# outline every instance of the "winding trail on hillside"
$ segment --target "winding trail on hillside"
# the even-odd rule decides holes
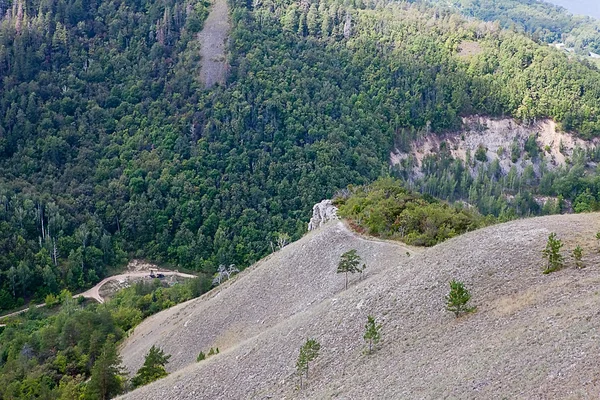
[[[100,289],[109,282],[114,281],[124,281],[133,278],[143,278],[149,276],[149,271],[143,271],[141,272],[132,272],[111,276],[106,278],[90,289],[84,292],[73,295],[73,298],[82,297],[95,300],[101,304],[106,300],[100,295]],[[185,278],[196,278],[195,275],[183,273],[175,271],[158,271],[157,273],[163,274],[165,276],[177,276]],[[0,315],[0,320],[19,315],[29,310],[28,308],[22,310],[1,316]],[[35,305],[36,308],[40,308],[46,305],[44,303]],[[0,327],[6,325],[0,323]]]
[[[229,11],[228,7],[227,0],[214,0],[211,10],[206,20],[202,31],[197,35],[201,46],[200,50],[201,62],[200,77],[201,81],[208,90],[217,84],[224,84],[228,68],[226,53],[226,43],[230,29]]]

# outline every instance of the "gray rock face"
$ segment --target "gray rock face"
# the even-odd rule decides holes
[[[333,204],[331,200],[324,200],[321,202],[316,204],[313,208],[313,215],[308,225],[308,232],[319,228],[324,224],[329,221],[334,220],[338,220],[337,211],[338,209]]]

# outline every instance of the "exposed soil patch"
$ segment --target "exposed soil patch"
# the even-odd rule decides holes
[[[458,47],[458,53],[459,57],[466,58],[480,54],[483,50],[481,46],[478,42],[472,41],[462,41]]]
[[[496,119],[482,116],[474,116],[463,119],[463,130],[441,134],[431,133],[420,138],[413,143],[410,153],[403,153],[397,150],[390,153],[390,161],[392,165],[398,164],[411,155],[416,162],[414,173],[419,176],[423,160],[426,156],[438,153],[443,145],[453,157],[465,161],[469,151],[472,160],[479,147],[483,147],[486,151],[488,162],[498,159],[503,173],[508,173],[512,166],[516,166],[517,171],[522,172],[527,165],[532,165],[537,173],[542,157],[546,160],[547,168],[552,169],[564,165],[571,156],[576,148],[586,149],[595,147],[600,144],[600,140],[596,139],[586,141],[576,137],[571,133],[558,131],[555,123],[548,119],[540,120],[530,125],[521,124],[513,119],[507,118]],[[541,155],[535,160],[530,159],[523,149],[527,140],[530,136],[534,136]],[[511,148],[514,142],[518,143],[521,153],[515,163],[511,158]],[[472,173],[476,175],[477,169],[473,168]]]
[[[226,43],[230,28],[229,13],[227,0],[214,0],[211,10],[204,24],[203,30],[197,35],[200,42],[200,51],[201,61],[200,78],[206,89],[210,88],[217,84],[224,84],[228,69],[226,53]]]

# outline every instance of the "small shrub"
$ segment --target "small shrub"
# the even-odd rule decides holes
[[[375,318],[369,315],[367,318],[367,323],[365,326],[365,333],[363,337],[369,343],[369,347],[368,354],[371,354],[373,349],[373,345],[375,345],[379,342],[381,337],[380,330],[382,326],[381,324],[376,324]]]
[[[575,261],[575,264],[576,268],[581,269],[584,267],[582,260],[583,252],[582,248],[578,245],[572,250],[572,255]]]
[[[302,388],[302,375],[305,374],[308,379],[309,364],[318,357],[320,349],[320,343],[313,339],[308,339],[305,344],[301,346],[299,354],[296,365],[297,371],[300,377],[300,388]]]
[[[539,153],[539,148],[536,139],[536,135],[532,133],[527,139],[525,143],[524,148],[527,153],[530,157],[530,158],[535,160],[538,157]]]
[[[520,157],[521,155],[521,149],[518,140],[514,140],[511,146],[511,159],[512,163],[516,163]]]
[[[452,280],[450,283],[450,291],[446,298],[446,309],[449,311],[454,312],[457,319],[461,313],[469,313],[475,311],[477,307],[470,307],[466,305],[470,301],[471,297],[470,292],[466,289],[463,282]]]
[[[198,362],[202,361],[206,359],[206,357],[205,353],[201,351],[198,356],[197,358],[197,362]]]
[[[60,303],[60,301],[58,297],[53,294],[48,294],[45,298],[45,303],[46,307],[50,308]]]
[[[543,273],[548,274],[557,270],[563,267],[563,257],[560,253],[560,250],[563,246],[562,240],[558,239],[556,233],[551,233],[548,238],[547,242],[546,247],[542,252],[543,257],[546,261],[546,265],[545,269]]]
[[[475,155],[475,159],[478,161],[483,162],[487,162],[488,158],[487,157],[487,150],[483,145],[479,145],[479,146],[476,151]]]

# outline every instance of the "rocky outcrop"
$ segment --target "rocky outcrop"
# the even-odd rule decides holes
[[[324,200],[319,203],[315,204],[313,208],[313,215],[308,225],[308,231],[311,231],[317,229],[327,222],[333,220],[338,220],[337,211],[338,209],[333,204],[331,200]]]

